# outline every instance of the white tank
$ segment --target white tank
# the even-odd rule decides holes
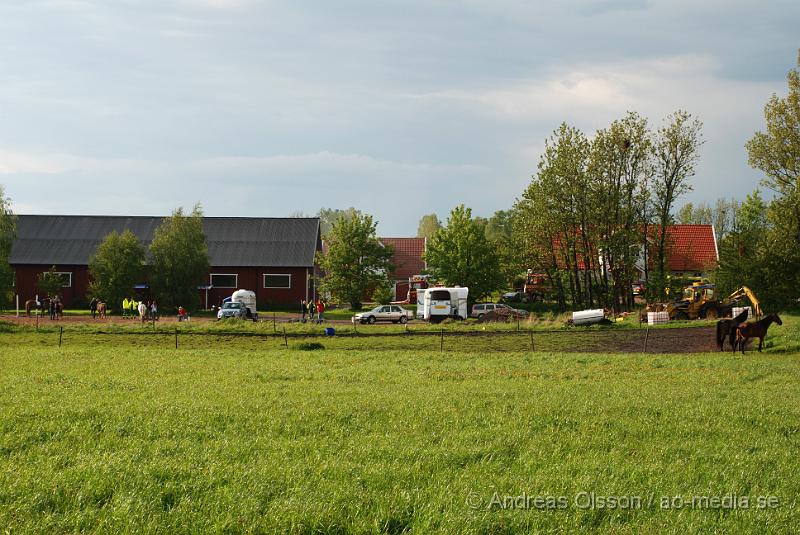
[[[604,309],[591,309],[581,311],[573,312],[572,319],[574,325],[587,325],[601,322],[604,318]]]

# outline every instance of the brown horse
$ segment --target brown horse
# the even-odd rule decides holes
[[[745,346],[748,339],[759,337],[759,342],[758,351],[761,352],[764,338],[770,325],[774,322],[782,326],[782,322],[777,314],[770,314],[758,321],[751,323],[743,323],[739,325],[736,330],[736,340],[741,349],[743,355],[745,351]]]
[[[97,314],[99,318],[106,318],[106,316],[107,306],[105,302],[98,302],[97,305]]]
[[[37,312],[41,315],[44,315],[49,309],[49,299],[44,299],[40,302],[38,308],[36,300],[31,299],[25,302],[25,308],[26,316],[29,317],[31,316],[31,312]]]
[[[736,348],[736,330],[739,325],[745,322],[748,316],[748,310],[745,310],[732,319],[722,319],[717,322],[717,334],[716,332],[717,344],[720,351],[724,351],[724,346],[725,338],[728,338],[733,351],[735,352]]]

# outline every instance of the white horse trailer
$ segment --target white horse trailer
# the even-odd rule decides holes
[[[468,292],[468,288],[464,287],[442,288],[444,287],[434,287],[422,290],[418,290],[417,299],[417,318],[436,323],[448,318],[463,320],[468,317],[468,307],[467,302]]]
[[[239,289],[231,294],[231,301],[235,302],[239,302],[248,308],[248,317],[256,321],[258,318],[255,292],[243,289]]]

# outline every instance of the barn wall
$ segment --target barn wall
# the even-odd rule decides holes
[[[292,305],[306,298],[306,268],[238,267],[212,267],[209,273],[204,279],[207,284],[210,279],[210,273],[238,274],[238,288],[214,288],[208,291],[208,307],[221,304],[223,299],[239,288],[256,291],[259,309],[268,309],[270,305]],[[61,296],[66,308],[73,308],[86,305],[90,278],[88,266],[56,265],[56,271],[72,273],[72,287],[62,289]],[[13,265],[16,279],[16,291],[19,295],[21,304],[39,294],[40,298],[46,297],[36,286],[36,281],[40,273],[50,270],[51,265]],[[291,288],[285,289],[263,288],[263,276],[265,274],[291,274]],[[206,305],[206,291],[199,290],[201,307]],[[140,293],[139,297],[148,297]],[[111,305],[115,309],[119,307]]]

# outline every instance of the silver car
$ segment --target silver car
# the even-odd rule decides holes
[[[248,310],[245,304],[240,302],[225,302],[216,315],[218,319],[229,318],[247,318]]]
[[[369,311],[356,314],[352,319],[353,324],[358,321],[363,324],[373,324],[378,321],[390,321],[393,323],[400,323],[404,324],[413,317],[411,312],[397,305],[380,305]]]

